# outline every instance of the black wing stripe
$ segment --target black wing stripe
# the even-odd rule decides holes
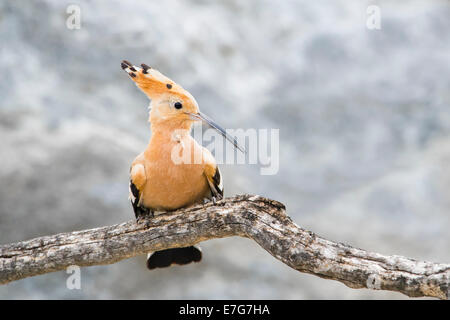
[[[223,197],[223,188],[221,182],[222,179],[220,171],[218,167],[216,167],[216,171],[214,177],[213,175],[213,180],[216,188],[219,194]]]
[[[130,190],[137,201],[138,204],[140,196],[139,194],[139,191],[133,182],[130,179]]]
[[[131,204],[132,204],[136,219],[137,218],[140,216],[146,215],[150,213],[149,212],[150,210],[144,207],[139,206],[140,196],[139,191],[131,179],[130,182],[130,190],[135,199],[131,199]]]
[[[213,175],[212,179],[208,179],[208,180],[212,194],[214,197],[218,199],[218,200],[223,199],[223,189],[221,181],[221,175],[220,171],[218,167],[216,167],[216,170],[214,176]]]

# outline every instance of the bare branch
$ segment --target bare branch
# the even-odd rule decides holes
[[[47,236],[21,242],[0,246],[0,285],[19,279],[64,269],[71,265],[86,266],[109,264],[153,251],[191,245],[210,239],[234,236],[246,237],[252,239],[273,256],[294,269],[324,278],[337,280],[352,288],[365,288],[397,291],[412,297],[427,296],[448,299],[450,272],[450,265],[419,261],[399,256],[388,256],[355,248],[345,244],[329,241],[297,226],[285,213],[285,207],[281,203],[258,196],[243,195],[218,201],[216,205],[210,204],[183,209],[143,220],[138,223],[134,221],[93,229]]]

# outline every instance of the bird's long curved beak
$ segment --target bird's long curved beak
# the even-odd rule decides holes
[[[185,112],[194,120],[200,120],[206,123],[213,128],[224,137],[233,144],[236,148],[240,150],[241,152],[246,153],[245,149],[239,145],[236,139],[228,134],[222,127],[217,124],[210,118],[204,114],[199,112],[200,113],[191,113]]]

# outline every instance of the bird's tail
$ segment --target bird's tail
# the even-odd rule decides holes
[[[171,266],[173,264],[183,265],[188,264],[192,262],[199,262],[202,257],[202,253],[200,248],[196,246],[189,246],[191,247],[176,248],[163,250],[154,252],[149,254],[147,258],[147,268],[151,270],[157,268],[163,268]]]

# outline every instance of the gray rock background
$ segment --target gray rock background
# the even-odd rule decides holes
[[[251,193],[264,195],[285,202],[289,214],[298,224],[327,238],[385,254],[399,254],[419,259],[450,262],[450,169],[450,5],[448,1],[272,1],[268,0],[174,1],[41,1],[8,0],[0,2],[0,237],[2,244],[45,235],[118,223],[134,217],[128,201],[128,172],[131,161],[145,147],[150,135],[147,122],[147,99],[119,68],[122,59],[151,65],[181,84],[195,96],[203,111],[227,128],[280,128],[280,169],[277,175],[261,176],[257,165],[223,165],[226,194]],[[203,244],[204,260],[201,264],[148,272],[141,257],[106,266],[82,268],[82,290],[67,290],[66,285],[67,273],[59,272],[22,280],[0,287],[0,298],[151,299],[213,298],[234,299],[386,298],[403,299],[401,294],[349,289],[342,284],[293,271],[247,239],[234,238],[209,241]],[[81,30],[66,29],[66,8],[70,3],[81,6]],[[371,3],[381,7],[381,30],[368,30],[366,9]]]

